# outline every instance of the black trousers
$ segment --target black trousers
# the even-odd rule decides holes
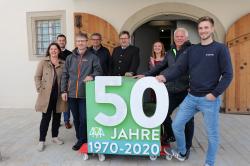
[[[176,93],[169,93],[169,107],[168,114],[164,122],[163,123],[164,132],[163,133],[163,142],[167,142],[164,140],[166,140],[171,137],[175,138],[174,137],[174,136],[172,128],[172,121],[171,116],[174,110],[180,105],[187,95],[189,93],[186,91],[182,91],[184,92]],[[186,146],[187,150],[188,148],[189,150],[192,145],[192,141],[194,133],[194,117],[187,122],[185,128]]]
[[[80,143],[87,143],[87,126],[86,103],[86,99],[84,98],[68,98],[68,101],[69,107],[71,111],[73,116],[73,120],[75,128],[76,133],[76,137]]]
[[[42,117],[40,125],[40,136],[39,141],[45,141],[49,125],[52,116],[53,114],[52,125],[52,137],[57,137],[59,132],[60,122],[61,117],[61,113],[56,113],[56,111],[57,95],[58,94],[52,91],[50,98],[50,99],[47,111],[46,113],[42,113]]]

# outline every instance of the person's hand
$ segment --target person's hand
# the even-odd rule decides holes
[[[139,79],[145,77],[145,75],[141,75],[143,74],[139,75],[133,76],[134,79]]]
[[[62,100],[66,102],[68,97],[66,92],[65,92],[61,94]]]
[[[82,81],[86,82],[94,80],[93,79],[93,77],[91,76],[86,76],[84,80]]]
[[[167,81],[165,77],[163,75],[159,75],[154,78],[156,78],[158,82],[163,83]]]
[[[212,101],[213,101],[217,98],[211,93],[210,93],[206,95],[206,99]]]
[[[133,77],[133,73],[131,72],[126,72],[125,75],[127,77]]]
[[[150,64],[153,68],[155,66],[154,59],[153,57],[150,57]]]

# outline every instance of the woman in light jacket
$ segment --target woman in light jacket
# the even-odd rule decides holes
[[[46,59],[41,61],[38,65],[35,76],[35,81],[36,89],[38,93],[38,97],[36,102],[35,109],[38,112],[42,112],[42,118],[40,124],[40,135],[38,147],[37,151],[43,151],[45,147],[45,141],[50,121],[52,116],[52,143],[60,145],[64,143],[61,139],[58,138],[58,135],[60,123],[61,113],[66,111],[67,103],[63,101],[60,96],[60,90],[61,78],[64,62],[58,59],[58,56],[61,52],[60,46],[56,43],[51,43],[48,48],[46,54]]]

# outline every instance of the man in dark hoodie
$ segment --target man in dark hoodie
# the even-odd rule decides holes
[[[183,52],[183,56],[178,61],[172,68],[165,70],[155,78],[160,82],[172,81],[178,78],[183,73],[189,72],[190,78],[190,92],[181,104],[172,125],[177,145],[177,151],[173,150],[172,151],[173,156],[183,162],[186,158],[186,154],[187,150],[185,145],[184,126],[196,113],[201,112],[203,115],[204,125],[207,132],[208,142],[208,148],[206,157],[205,166],[214,166],[219,142],[219,120],[220,100],[220,96],[226,89],[229,85],[233,77],[233,71],[229,51],[227,47],[224,44],[214,41],[213,37],[214,29],[214,20],[208,16],[203,16],[198,21],[198,33],[200,37],[200,43],[192,46]]]
[[[162,143],[164,144],[168,144],[175,141],[174,135],[171,127],[172,123],[171,115],[173,112],[180,104],[184,99],[188,93],[189,85],[189,76],[186,72],[179,77],[179,78],[174,81],[170,82],[167,82],[166,85],[169,95],[169,107],[168,114],[164,122],[163,123],[164,130],[162,139]],[[162,71],[174,65],[182,55],[182,52],[188,48],[191,44],[188,40],[188,31],[184,28],[177,28],[174,33],[174,44],[169,51],[167,51],[163,61],[159,64],[157,65],[149,71],[146,72],[142,75],[141,75],[134,76],[140,78],[146,76],[155,76],[159,75]],[[189,156],[190,148],[192,145],[192,141],[194,130],[194,120],[192,117],[186,124],[185,130],[186,142],[186,146]]]

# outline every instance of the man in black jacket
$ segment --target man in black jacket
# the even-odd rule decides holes
[[[57,36],[57,42],[59,45],[61,49],[62,53],[62,54],[59,55],[59,58],[65,61],[68,55],[70,55],[72,52],[66,49],[66,45],[67,41],[66,36],[62,34],[61,34]]]
[[[111,58],[109,50],[101,44],[102,38],[101,34],[99,33],[92,33],[90,41],[91,39],[92,46],[89,48],[92,53],[93,53],[99,58],[101,66],[103,71],[103,75],[105,76],[109,75],[109,70],[110,62]]]
[[[61,55],[60,53],[59,58],[65,61],[68,55],[70,55],[72,52],[66,49],[66,45],[67,41],[66,36],[62,34],[61,34],[57,36],[57,42],[59,45],[61,49]],[[69,129],[73,126],[70,123],[70,113],[69,106],[67,111],[63,113],[64,119],[64,121],[66,129]]]
[[[123,31],[119,34],[120,46],[114,48],[111,59],[110,71],[110,75],[115,76],[124,76],[124,75],[128,76],[132,76],[136,74],[139,64],[139,48],[138,48],[134,46],[130,45],[130,35],[128,31]]]
[[[168,144],[175,141],[174,135],[172,129],[172,122],[171,115],[173,112],[180,104],[184,99],[188,93],[189,85],[189,76],[186,72],[180,76],[175,81],[167,82],[166,85],[168,91],[169,97],[169,108],[167,116],[164,122],[163,123],[164,130],[162,140],[162,144]],[[188,40],[188,32],[186,29],[182,28],[177,28],[174,33],[174,45],[172,45],[170,50],[167,51],[166,55],[161,63],[157,65],[149,71],[146,72],[142,75],[135,76],[140,78],[146,76],[155,76],[159,75],[162,71],[174,65],[182,55],[183,51],[185,51],[189,46],[190,48],[191,44]],[[192,146],[192,141],[194,130],[194,118],[191,118],[186,124],[185,129],[186,143],[186,147],[188,151],[188,155],[189,154],[191,146]]]

